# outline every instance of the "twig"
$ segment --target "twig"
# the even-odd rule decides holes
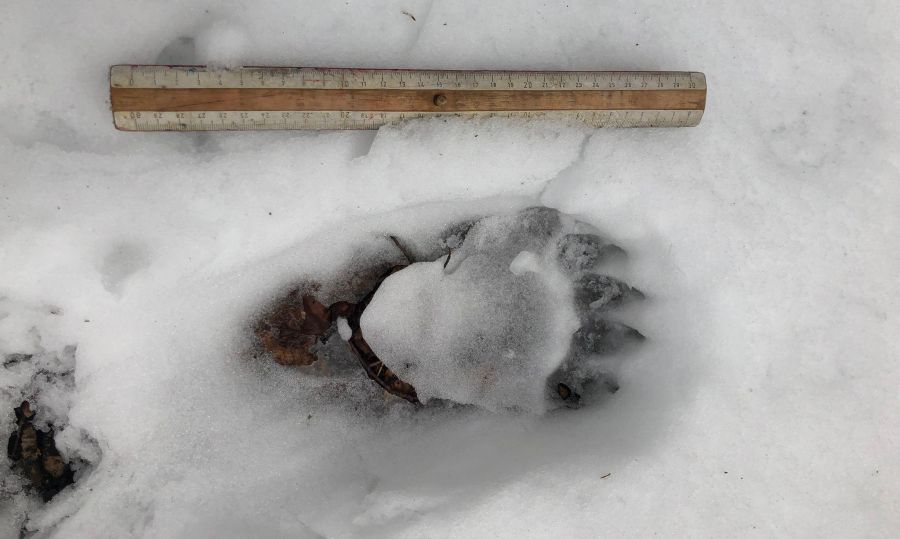
[[[415,262],[413,258],[410,254],[399,241],[398,238],[393,235],[389,235],[390,239],[394,244],[401,252],[408,262],[411,264]]]

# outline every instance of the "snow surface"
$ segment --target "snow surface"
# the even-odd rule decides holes
[[[900,528],[900,337],[900,232],[900,65],[897,6],[886,1],[846,2],[472,1],[446,2],[171,2],[91,0],[76,3],[7,0],[0,9],[0,115],[0,353],[5,358],[0,380],[3,431],[12,428],[12,403],[28,395],[58,428],[61,451],[80,465],[78,482],[44,507],[25,494],[18,476],[0,466],[0,535],[16,537],[20,527],[59,537],[240,537],[649,536],[895,536]],[[262,308],[304,278],[323,278],[386,250],[384,234],[409,232],[424,253],[429,238],[454,223],[537,205],[551,206],[591,223],[629,252],[629,260],[611,273],[646,292],[649,298],[625,316],[648,337],[623,366],[619,391],[604,404],[534,416],[444,407],[416,410],[402,402],[385,401],[364,377],[340,396],[321,377],[252,358],[252,321]],[[109,64],[152,62],[448,68],[701,70],[711,86],[702,126],[680,130],[593,131],[540,122],[423,121],[374,133],[127,134],[113,130],[106,97]]]
[[[573,285],[560,268],[557,244],[564,234],[575,232],[574,222],[563,224],[557,211],[531,207],[518,214],[487,217],[477,222],[467,233],[460,249],[432,262],[417,262],[386,278],[361,317],[361,332],[374,352],[398,377],[414,386],[419,400],[426,404],[432,397],[499,411],[511,408],[538,413],[548,410],[547,380],[563,363],[569,352],[573,334],[581,327],[574,300]]]

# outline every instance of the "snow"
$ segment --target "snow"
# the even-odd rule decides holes
[[[430,399],[437,398],[463,404],[475,404],[494,411],[510,409],[544,412],[548,404],[547,385],[549,377],[563,364],[580,323],[575,310],[573,289],[559,268],[557,244],[572,227],[561,227],[559,213],[532,207],[518,214],[484,218],[472,226],[459,250],[435,261],[415,263],[389,276],[379,288],[361,318],[361,332],[372,349],[391,371],[416,388],[418,399],[427,404]]]
[[[417,262],[390,275],[380,286],[361,317],[361,333],[382,362],[400,378],[415,387],[419,400],[426,403],[435,398],[462,404],[474,404],[496,412],[512,409],[540,414],[560,401],[555,384],[563,383],[582,397],[584,382],[613,381],[615,373],[610,361],[597,358],[620,350],[627,334],[640,334],[603,317],[600,313],[626,301],[626,295],[636,296],[627,285],[599,273],[610,262],[624,254],[621,248],[606,241],[589,225],[550,208],[532,207],[515,214],[484,217],[468,228],[461,246],[432,262]]]
[[[0,466],[0,536],[15,536],[21,526],[55,537],[269,537],[620,536],[894,536],[900,527],[900,380],[898,211],[900,206],[898,8],[889,2],[590,2],[370,2],[170,3],[91,0],[74,4],[6,2],[0,20],[0,115],[0,400],[3,431],[11,430],[13,405],[27,395],[57,428],[59,449],[79,466],[79,481],[44,507],[23,491],[24,482]],[[615,315],[648,338],[622,358],[618,393],[581,409],[524,414],[439,405],[418,409],[383,396],[357,369],[326,376],[254,358],[252,323],[267,305],[303,281],[326,278],[374,260],[397,262],[388,234],[401,236],[419,260],[437,260],[457,224],[538,205],[553,207],[591,224],[629,254],[603,270],[647,295]],[[542,122],[424,121],[371,133],[127,134],[113,130],[107,102],[108,65],[172,60],[185,63],[523,69],[664,69],[705,71],[710,88],[707,112],[698,129],[595,131]]]
[[[345,341],[349,341],[352,336],[352,330],[349,325],[345,317],[339,317],[336,322],[337,326],[337,330],[341,338]]]

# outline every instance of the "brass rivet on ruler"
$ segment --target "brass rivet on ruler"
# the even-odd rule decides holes
[[[447,99],[446,95],[442,94],[436,94],[433,99],[434,104],[437,106],[441,106],[447,103]]]

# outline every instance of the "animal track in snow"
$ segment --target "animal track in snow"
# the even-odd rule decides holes
[[[534,207],[512,214],[483,217],[474,222],[449,227],[435,243],[448,251],[424,257],[427,262],[413,262],[414,255],[403,244],[403,231],[392,231],[386,236],[394,239],[394,256],[372,263],[369,270],[296,289],[262,317],[255,330],[263,346],[280,363],[318,366],[334,374],[334,368],[320,365],[320,355],[329,357],[324,363],[335,363],[334,340],[346,339],[367,374],[387,391],[414,402],[446,401],[476,405],[493,410],[517,409],[540,413],[561,405],[576,407],[585,396],[589,400],[616,390],[614,358],[624,346],[644,339],[640,332],[613,319],[610,314],[627,301],[644,297],[642,293],[617,279],[599,272],[608,261],[623,257],[625,251],[604,239],[594,227],[550,208]],[[342,329],[339,339],[333,338],[339,325]]]

